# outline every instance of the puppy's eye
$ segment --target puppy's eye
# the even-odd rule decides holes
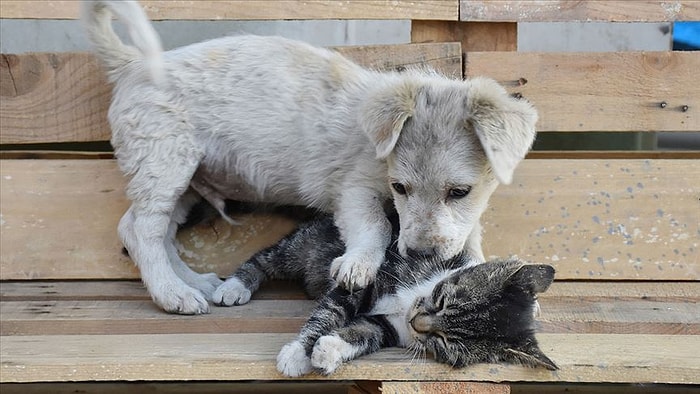
[[[400,183],[396,182],[395,182],[391,184],[392,188],[399,194],[401,195],[405,195],[406,193],[406,189],[404,185]]]
[[[451,188],[448,192],[448,198],[451,199],[460,199],[465,197],[470,193],[471,189],[471,187],[465,187],[461,188]]]

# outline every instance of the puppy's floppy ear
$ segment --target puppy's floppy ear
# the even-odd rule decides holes
[[[408,81],[398,81],[386,87],[381,88],[364,103],[360,112],[360,125],[365,133],[376,148],[376,156],[380,159],[386,158],[394,148],[406,120],[413,116],[419,87],[415,84]]]
[[[538,117],[537,113],[533,106],[525,100],[510,96],[506,90],[493,80],[486,78],[475,78],[470,81],[470,93],[467,100],[469,119],[481,143],[497,179],[504,184],[510,184],[516,166],[523,159],[533,143],[536,133],[535,127]]]

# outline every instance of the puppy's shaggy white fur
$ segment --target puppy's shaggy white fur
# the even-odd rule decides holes
[[[391,231],[382,205],[393,196],[400,220],[399,248],[402,254],[425,253],[447,258],[465,250],[482,260],[479,218],[498,182],[508,183],[517,164],[525,156],[535,136],[536,112],[528,102],[510,97],[502,87],[490,79],[453,80],[429,71],[379,72],[364,69],[335,52],[277,37],[235,36],[204,42],[162,53],[159,40],[140,7],[132,1],[99,1],[83,3],[83,18],[90,39],[114,86],[109,116],[116,156],[123,172],[131,178],[126,192],[132,204],[120,222],[119,233],[155,302],[167,311],[188,314],[206,313],[220,279],[212,274],[201,275],[191,271],[178,255],[172,241],[177,227],[199,194],[211,203],[224,215],[224,199],[230,199],[304,205],[333,213],[346,245],[346,253],[333,262],[332,274],[347,287],[363,287],[372,281],[383,258]],[[128,26],[134,46],[124,45],[112,30],[110,17],[113,13]]]

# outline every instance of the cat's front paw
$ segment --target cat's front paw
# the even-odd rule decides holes
[[[307,355],[303,345],[298,341],[294,341],[287,344],[282,348],[277,357],[277,368],[280,373],[290,377],[298,377],[310,373],[312,369],[311,361]]]
[[[347,253],[337,258],[332,262],[330,270],[332,276],[340,286],[350,291],[364,288],[374,281],[377,272],[384,259],[384,252],[376,253],[373,251],[368,251],[363,253]]]
[[[212,300],[216,305],[223,306],[241,305],[246,304],[250,300],[252,293],[246,287],[242,281],[235,277],[231,277],[217,287],[213,294]]]
[[[354,347],[339,337],[332,335],[327,335],[319,338],[314,346],[311,357],[311,365],[323,373],[327,375],[331,374],[346,360],[354,358]]]

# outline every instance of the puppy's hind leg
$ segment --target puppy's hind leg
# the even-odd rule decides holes
[[[193,191],[188,191],[180,197],[177,203],[169,226],[168,233],[165,244],[169,258],[170,263],[177,276],[190,286],[202,292],[205,297],[208,301],[212,301],[212,295],[218,286],[223,283],[216,273],[209,273],[201,274],[194,271],[181,259],[175,245],[175,237],[179,225],[185,222],[188,214],[193,205],[199,201],[199,197]]]
[[[148,152],[148,157],[141,160],[127,188],[127,195],[133,203],[121,220],[118,228],[120,237],[129,254],[140,270],[142,279],[155,303],[169,312],[185,314],[209,313],[209,305],[201,291],[190,286],[177,275],[173,268],[168,251],[172,243],[170,226],[179,199],[187,189],[191,178],[197,167],[202,155],[187,134],[189,130],[180,130],[174,126],[174,130],[182,132],[162,136]],[[136,143],[144,144],[144,140]]]

